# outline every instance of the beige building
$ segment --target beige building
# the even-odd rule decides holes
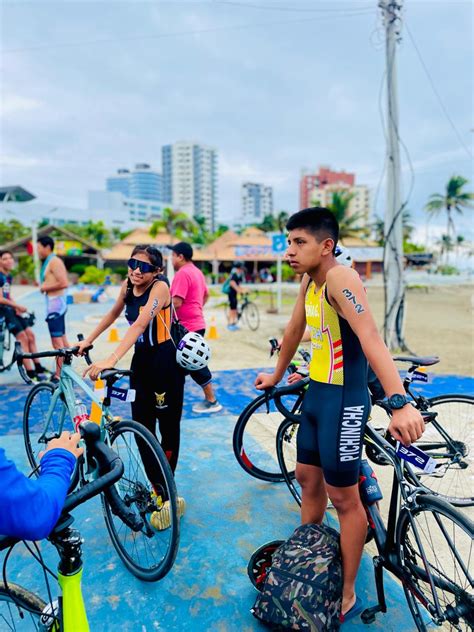
[[[324,185],[313,189],[310,198],[311,202],[317,202],[321,206],[328,206],[332,201],[332,197],[335,192],[346,191],[354,194],[348,208],[349,215],[362,214],[363,220],[360,225],[367,225],[370,215],[370,191],[368,187],[364,185],[355,185],[351,186],[343,183]]]

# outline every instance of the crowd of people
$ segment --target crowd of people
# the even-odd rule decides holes
[[[311,339],[310,387],[305,398],[297,439],[296,477],[302,488],[301,523],[322,523],[329,498],[335,507],[339,521],[343,570],[342,620],[348,620],[360,612],[361,606],[355,592],[355,581],[367,532],[367,518],[359,496],[358,480],[364,430],[370,409],[367,385],[368,361],[383,386],[392,413],[389,432],[406,446],[417,440],[425,430],[420,412],[408,404],[398,372],[374,321],[363,285],[355,270],[339,264],[335,255],[340,230],[334,215],[325,208],[311,208],[295,213],[287,223],[288,238],[287,261],[302,278],[299,294],[284,336],[276,369],[272,374],[260,373],[254,384],[260,390],[272,387],[281,381],[308,326]],[[114,367],[133,345],[131,385],[138,395],[132,405],[132,417],[155,433],[158,422],[162,447],[174,472],[177,466],[180,447],[180,428],[186,372],[176,362],[176,348],[170,332],[175,315],[189,332],[204,336],[206,328],[203,311],[209,294],[203,275],[193,262],[193,251],[190,244],[182,242],[172,247],[172,263],[176,273],[171,284],[163,273],[163,257],[155,246],[143,245],[134,247],[128,262],[128,275],[113,306],[80,345],[80,355],[124,312],[130,325],[123,339],[106,358],[95,362],[84,371],[93,379],[98,378],[102,370]],[[39,239],[38,252],[43,262],[40,288],[46,297],[46,319],[54,348],[67,345],[65,324],[67,276],[63,262],[53,254],[54,244],[49,237]],[[43,459],[41,478],[27,484],[32,488],[41,489],[42,513],[55,517],[66,492],[60,481],[78,455],[77,435],[53,441]],[[35,347],[34,338],[20,320],[24,308],[13,301],[10,291],[11,252],[1,255],[0,281],[4,296],[0,301],[1,310],[7,311],[11,330],[28,351]],[[192,379],[202,388],[204,399],[193,407],[195,413],[212,413],[222,409],[215,393],[209,367],[191,372]],[[17,511],[15,489],[25,487],[0,449],[0,477],[9,476],[12,483],[8,491],[0,491],[0,515],[11,515]],[[237,299],[245,292],[242,265],[236,262],[228,280],[229,330],[237,328]],[[23,533],[16,522],[5,518],[0,524],[0,533],[16,535]],[[165,529],[168,524],[152,514],[150,523],[158,530]],[[155,491],[161,483],[148,468],[147,475]],[[29,371],[41,376],[41,367],[28,366]],[[185,504],[180,498],[178,510],[183,515]],[[57,470],[57,483],[52,477],[53,469]],[[59,365],[53,378],[59,376]]]

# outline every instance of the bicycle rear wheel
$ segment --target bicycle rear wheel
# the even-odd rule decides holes
[[[244,318],[247,325],[252,331],[256,331],[258,329],[260,322],[259,310],[256,304],[252,302],[249,302],[244,305],[243,312]]]
[[[474,468],[474,457],[472,447],[474,440],[474,397],[463,395],[441,395],[429,399],[428,413],[432,411],[437,413],[436,419],[426,425],[426,429],[422,438],[415,444],[436,460],[437,466],[435,473],[431,475],[423,474],[418,474],[422,484],[435,494],[442,497],[452,504],[460,506],[474,505],[474,489],[472,484]]]
[[[278,458],[276,450],[276,440],[277,430],[285,417],[276,408],[273,398],[262,394],[248,404],[237,420],[233,435],[233,446],[234,454],[240,466],[249,474],[258,479],[270,482],[281,482],[285,480],[278,463]],[[293,395],[289,395],[282,399],[284,404],[291,412],[299,412],[305,392],[305,388]]]
[[[284,420],[278,429],[276,441],[276,448],[279,465],[285,481],[289,489],[299,506],[301,506],[301,488],[295,477],[295,470],[297,457],[296,440],[299,425],[290,420]]]
[[[3,582],[0,582],[0,629],[14,631],[27,632],[40,630],[45,631],[51,629],[41,623],[41,615],[44,608],[46,608],[46,603],[35,594],[16,584],[8,582],[8,589]],[[44,623],[49,623],[52,627],[53,621],[46,618]]]
[[[6,325],[5,325],[3,319],[3,324],[0,324],[0,372],[8,369],[12,366],[13,356],[14,354],[15,338]]]
[[[64,403],[59,395],[52,409],[52,399],[56,389],[54,385],[47,382],[43,382],[34,386],[29,392],[26,400],[23,415],[23,431],[25,446],[29,462],[32,468],[37,468],[39,461],[39,452],[44,451],[48,441],[59,436],[62,430],[73,431],[73,424]],[[51,408],[52,412],[51,417],[47,417]]]
[[[130,420],[111,424],[108,428],[111,444],[122,460],[124,467],[124,474],[114,487],[120,499],[133,514],[138,524],[138,531],[131,528],[112,507],[106,493],[102,495],[102,500],[105,522],[113,544],[120,558],[131,573],[143,581],[155,581],[165,576],[172,567],[178,550],[180,529],[177,506],[177,493],[174,478],[167,459],[157,439],[150,431],[140,424]],[[157,532],[150,524],[152,514],[161,511],[169,512],[169,527]],[[154,476],[161,481],[158,499],[148,478],[141,455],[145,450],[147,455],[147,469],[154,472]],[[138,450],[137,440],[142,448]],[[169,500],[169,505],[164,504]]]
[[[399,564],[407,571],[403,586],[408,605],[418,630],[425,632],[432,621],[453,630],[471,631],[474,626],[474,586],[472,572],[474,524],[466,515],[438,497],[427,495],[417,495],[416,506],[402,511],[397,524],[396,543]]]

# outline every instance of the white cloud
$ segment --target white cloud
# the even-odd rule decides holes
[[[0,104],[0,116],[7,117],[20,113],[27,112],[40,109],[43,104],[39,100],[19,95],[10,94],[2,97]]]

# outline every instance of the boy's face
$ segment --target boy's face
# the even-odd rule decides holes
[[[299,274],[308,273],[317,270],[323,258],[331,254],[334,244],[333,240],[329,238],[323,239],[320,243],[313,234],[302,228],[298,228],[289,232],[288,237],[288,245],[286,253],[286,259],[293,270]]]
[[[51,250],[49,246],[45,246],[43,245],[39,242],[37,242],[37,249],[38,255],[41,260],[45,260],[47,257],[51,252]]]
[[[1,264],[4,269],[8,271],[10,271],[14,268],[15,264],[15,262],[13,257],[10,253],[6,253],[2,255],[1,260]]]

